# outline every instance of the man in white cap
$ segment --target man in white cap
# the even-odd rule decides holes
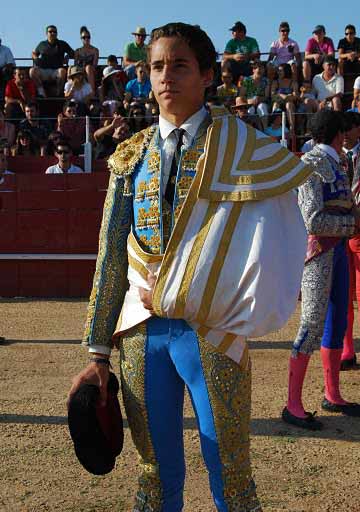
[[[143,27],[138,26],[135,31],[136,32],[131,33],[135,36],[135,41],[130,43],[126,44],[124,51],[123,64],[125,70],[130,80],[136,78],[135,69],[135,64],[140,61],[146,61],[147,59],[145,40],[147,36],[146,29]]]

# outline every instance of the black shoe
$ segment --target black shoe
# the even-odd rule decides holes
[[[355,354],[354,357],[350,359],[346,359],[341,361],[341,363],[340,370],[342,371],[355,370],[360,369],[360,365],[358,364],[357,363],[357,359]]]
[[[284,422],[306,429],[315,431],[323,429],[323,423],[316,419],[315,418],[316,412],[312,413],[306,411],[307,417],[305,418],[300,418],[294,415],[285,407],[282,412],[282,418]]]
[[[324,399],[321,405],[322,409],[333,413],[340,413],[349,416],[356,417],[360,417],[360,404],[356,403],[348,403],[344,405],[336,404],[331,402],[325,398]]]

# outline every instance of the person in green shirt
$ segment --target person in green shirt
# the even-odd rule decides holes
[[[130,80],[136,78],[135,66],[137,62],[142,61],[146,62],[147,58],[147,52],[145,42],[147,35],[145,27],[137,27],[135,32],[131,33],[135,36],[135,41],[129,43],[125,46],[124,53],[123,61],[124,69]]]
[[[232,38],[226,45],[223,56],[223,62],[229,61],[230,67],[233,74],[235,83],[238,79],[240,75],[245,76],[250,76],[252,73],[252,69],[250,65],[250,61],[258,60],[260,56],[259,47],[257,42],[254,38],[246,36],[246,26],[238,20],[230,30],[232,31]]]

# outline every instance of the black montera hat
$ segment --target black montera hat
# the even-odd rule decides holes
[[[70,432],[74,445],[76,455],[80,462],[87,471],[96,475],[102,475],[110,472],[115,466],[116,457],[121,453],[124,439],[122,414],[117,396],[119,389],[119,382],[115,375],[110,372],[106,405],[102,407],[99,403],[100,391],[97,385],[83,384],[70,400],[68,414],[68,423]]]

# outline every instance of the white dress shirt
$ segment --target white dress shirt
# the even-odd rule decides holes
[[[48,174],[59,174],[68,173],[66,174],[75,173],[83,173],[84,171],[79,167],[72,164],[68,170],[64,172],[62,168],[58,165],[60,164],[57,164],[49,167],[48,168],[45,173]]]

